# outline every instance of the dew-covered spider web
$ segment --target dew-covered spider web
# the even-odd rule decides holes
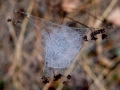
[[[88,29],[89,28],[78,28],[70,27],[65,25],[61,25],[54,23],[51,22],[43,19],[41,18],[36,17],[32,15],[24,13],[24,12],[21,13],[26,15],[26,16],[32,24],[33,25],[38,29],[39,29],[42,40],[41,42],[42,42],[43,53],[44,65],[47,67],[57,69],[61,69],[68,68],[68,67],[70,64],[72,60],[79,51],[81,47],[83,42],[82,41],[82,37]]]

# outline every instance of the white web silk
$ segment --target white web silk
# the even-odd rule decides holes
[[[56,68],[67,68],[71,62],[72,60],[78,52],[80,49],[82,45],[82,37],[85,33],[88,28],[76,28],[70,27],[63,25],[56,24],[51,22],[34,16],[27,14],[27,15],[32,23],[33,25],[34,23],[35,27],[39,28],[41,34],[42,40],[43,45],[44,55],[43,57],[45,62],[44,62],[47,67]]]

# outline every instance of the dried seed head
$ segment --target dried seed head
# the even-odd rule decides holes
[[[105,33],[105,29],[100,29],[101,33]]]
[[[98,34],[105,33],[105,29],[101,29],[97,30],[93,32],[90,34],[92,38],[93,37],[94,37]]]
[[[16,23],[23,23],[21,21],[17,21]]]
[[[60,74],[56,75],[54,75],[54,80],[52,81],[57,81],[58,80],[63,76]]]
[[[102,39],[107,39],[107,36],[109,35],[105,34],[102,34]]]
[[[45,84],[49,83],[48,79],[44,76],[40,79],[43,79],[43,83]]]
[[[70,74],[69,76],[68,74],[67,79],[71,79],[72,78]]]
[[[11,22],[12,20],[11,19],[7,19],[7,22]]]
[[[67,81],[64,81],[63,84],[66,85],[68,84]]]
[[[40,79],[44,79],[46,77],[44,76]]]
[[[91,36],[91,40],[95,40],[95,41],[99,38],[97,38],[93,36],[92,38]]]
[[[45,84],[49,83],[48,79],[44,79],[46,80],[43,80],[44,85]]]
[[[85,36],[82,37],[84,41],[88,41],[87,38],[86,34]]]

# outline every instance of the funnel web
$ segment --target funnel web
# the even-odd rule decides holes
[[[71,62],[72,60],[80,49],[82,45],[82,37],[85,33],[88,28],[76,28],[70,27],[63,25],[56,24],[51,22],[34,16],[29,14],[27,14],[28,17],[32,24],[34,24],[35,27],[39,28],[42,39],[44,54],[44,56],[43,57],[45,62],[44,63],[47,67],[56,68],[67,68]]]
[[[26,15],[26,16],[32,24],[33,26],[34,24],[35,28],[39,29],[42,40],[41,43],[42,41],[43,54],[44,64],[46,68],[48,74],[51,75],[49,74],[54,71],[50,70],[52,69],[50,68],[55,69],[61,70],[62,68],[63,70],[69,66],[72,60],[78,52],[80,49],[82,45],[82,37],[88,29],[89,28],[78,28],[70,27],[65,25],[61,25],[54,23],[51,22],[43,19],[41,18],[36,17],[32,15],[24,13],[24,12],[21,13]]]

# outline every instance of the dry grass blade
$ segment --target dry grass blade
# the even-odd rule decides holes
[[[118,0],[112,0],[110,4],[100,18],[99,18],[100,20],[98,20],[95,22],[95,27],[99,27],[101,25],[102,22],[101,21],[103,21],[108,15],[112,9],[118,1]],[[101,20],[101,21],[100,20]]]
[[[107,76],[109,72],[109,76],[111,76],[111,72],[112,74],[114,70],[110,71],[111,70],[108,70],[107,66],[101,73],[98,77],[99,81],[102,82],[104,78],[104,76]],[[114,67],[113,65],[116,65],[114,64],[120,61],[120,56],[116,57],[113,61],[115,61],[117,62],[113,62],[112,66],[111,67],[111,68]],[[91,84],[90,88],[94,86],[94,84],[96,81],[95,79],[94,83]],[[108,78],[107,77],[107,79],[108,79]]]
[[[16,53],[15,58],[15,59],[19,61],[20,58],[22,45],[25,32],[27,23],[28,23],[28,19],[25,19],[22,24],[21,32],[17,43],[16,48],[15,55]],[[34,2],[35,1],[31,0],[28,8],[27,13],[31,13],[34,3]]]
[[[79,11],[80,12],[82,10],[83,10],[89,7],[90,6],[100,2],[104,0],[95,0],[93,1],[91,2],[93,3],[88,3],[79,8],[80,9],[76,11],[76,9],[74,13],[71,13],[73,14],[69,16],[72,17],[73,17],[77,15]]]
[[[102,22],[100,20],[102,20],[103,21],[108,15],[117,2],[119,0],[112,0],[110,4],[100,18],[101,19],[96,21],[95,26],[96,27],[100,26]],[[107,59],[101,55],[103,50],[102,49],[104,48],[102,48],[100,36],[98,36],[99,38],[96,43],[97,43],[97,50],[96,48],[99,60],[101,60],[102,63],[108,64],[108,62],[110,67],[111,65],[111,63],[107,61],[109,60]],[[94,84],[96,81],[95,79]],[[101,80],[100,79],[100,81],[101,81]],[[91,87],[90,86],[90,88],[91,88]]]
[[[99,79],[99,78],[96,77],[96,76],[90,68],[88,64],[87,66],[87,62],[86,64],[85,60],[80,61],[79,63],[84,69],[88,74],[94,81],[94,82],[99,89],[100,90],[107,90],[102,84]],[[94,90],[92,89],[90,88],[90,90]],[[84,57],[83,58],[84,60]]]
[[[22,47],[24,36],[26,30],[26,26],[28,22],[28,21],[29,20],[25,19],[22,24],[21,31],[20,35],[18,39],[18,42],[16,42],[15,55],[14,60],[13,58],[13,63],[11,64],[13,64],[11,68],[10,67],[11,71],[10,69],[10,74],[13,74],[14,76],[14,71],[17,65],[18,67],[21,66],[21,60],[20,62],[21,59]],[[12,79],[13,79],[13,84],[14,84],[16,89],[18,90],[20,84],[17,80],[15,75]],[[31,13],[34,3],[34,2],[35,1],[31,0],[28,8],[27,13]],[[16,73],[16,75],[17,75],[17,74]],[[21,88],[22,88],[22,87],[21,86]]]

